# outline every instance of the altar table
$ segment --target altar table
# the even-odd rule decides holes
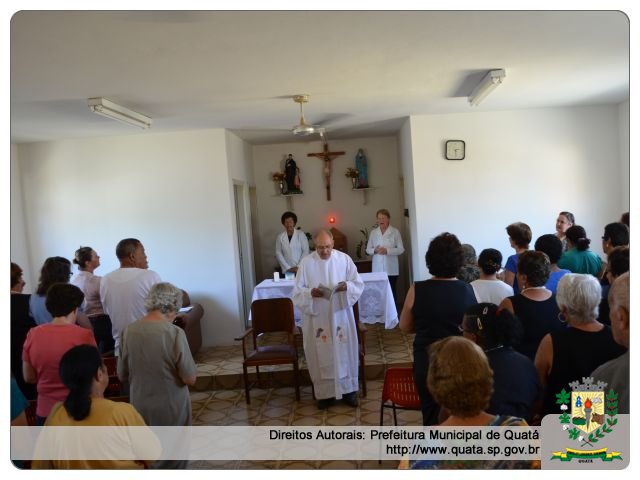
[[[393,329],[398,323],[398,316],[388,278],[386,273],[382,272],[362,273],[360,275],[365,285],[363,292],[358,302],[359,306],[360,321],[367,324],[384,323],[386,329]],[[267,279],[258,284],[253,291],[252,302],[259,299],[282,298],[292,298],[295,280],[285,280],[275,281],[271,279]],[[301,316],[299,309],[294,306],[294,313],[296,325],[300,326]]]

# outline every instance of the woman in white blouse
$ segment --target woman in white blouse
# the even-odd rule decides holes
[[[303,231],[295,228],[297,221],[297,217],[295,213],[288,211],[281,216],[281,222],[284,227],[284,231],[278,235],[275,246],[276,256],[282,272],[284,274],[288,272],[296,273],[300,262],[309,252],[309,245],[307,237]]]
[[[93,273],[100,265],[100,258],[96,251],[89,247],[81,247],[75,252],[73,263],[78,265],[78,272],[71,278],[70,283],[78,287],[85,294],[85,302],[83,308],[84,313],[88,316],[92,326],[97,345],[101,353],[104,354],[113,350],[114,342],[112,334],[112,325],[109,316],[104,312],[100,297],[100,285],[101,277]]]
[[[388,276],[392,292],[395,300],[396,298],[396,284],[399,273],[399,265],[398,256],[404,252],[404,248],[399,230],[390,225],[390,212],[386,209],[381,209],[376,212],[376,217],[378,226],[371,231],[366,248],[366,253],[373,256],[372,267],[372,272],[386,272]]]

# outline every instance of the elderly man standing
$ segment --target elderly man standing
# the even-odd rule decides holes
[[[630,275],[628,271],[615,279],[609,291],[609,299],[611,327],[614,341],[628,349],[630,336],[629,324],[630,316]],[[612,388],[618,395],[618,413],[629,414],[629,385],[630,381],[629,358],[629,350],[623,354],[602,365],[592,372],[591,376],[597,381],[607,382],[607,393]]]
[[[138,239],[128,238],[120,241],[116,248],[116,255],[120,263],[120,268],[104,276],[101,281],[100,288],[100,298],[104,309],[111,319],[113,336],[115,341],[115,348],[116,356],[119,356],[121,334],[128,325],[143,317],[147,314],[144,302],[152,286],[162,281],[157,273],[148,269],[148,262],[144,247]]]
[[[301,311],[305,354],[319,409],[327,409],[335,399],[343,398],[348,405],[356,407],[358,403],[357,395],[358,387],[358,344],[356,326],[352,307],[358,300],[364,288],[364,284],[358,273],[355,265],[348,255],[333,249],[334,241],[330,231],[322,230],[314,238],[316,250],[301,261],[297,274],[293,294],[293,302]]]

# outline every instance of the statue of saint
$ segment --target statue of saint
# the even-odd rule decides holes
[[[292,154],[289,154],[286,160],[285,165],[285,173],[288,193],[300,193],[300,185],[299,170],[295,161],[293,158]]]
[[[369,187],[368,180],[367,164],[367,160],[362,149],[359,149],[355,158],[356,168],[359,174],[358,179],[358,188],[365,188]]]

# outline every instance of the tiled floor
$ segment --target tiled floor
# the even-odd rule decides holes
[[[412,336],[405,335],[397,329],[385,330],[383,324],[367,325],[367,352],[365,360],[368,392],[366,398],[361,398],[359,407],[353,408],[340,401],[334,403],[328,410],[319,410],[312,396],[311,386],[307,383],[301,387],[301,401],[296,401],[290,373],[280,371],[288,367],[264,368],[263,388],[254,387],[251,391],[251,405],[246,405],[242,380],[242,352],[240,346],[210,348],[202,351],[195,357],[198,364],[198,381],[192,395],[193,425],[292,425],[319,426],[380,425],[380,403],[384,371],[387,366],[410,366],[412,361]],[[312,462],[296,461],[248,462],[244,461],[216,462],[199,461],[190,463],[190,468],[259,469],[317,469],[363,469],[396,468],[397,462],[358,461],[348,462]],[[398,425],[421,425],[421,414],[416,411],[399,411]],[[386,408],[383,423],[388,426],[394,423],[390,411]],[[306,365],[301,357],[301,367],[306,375]]]

